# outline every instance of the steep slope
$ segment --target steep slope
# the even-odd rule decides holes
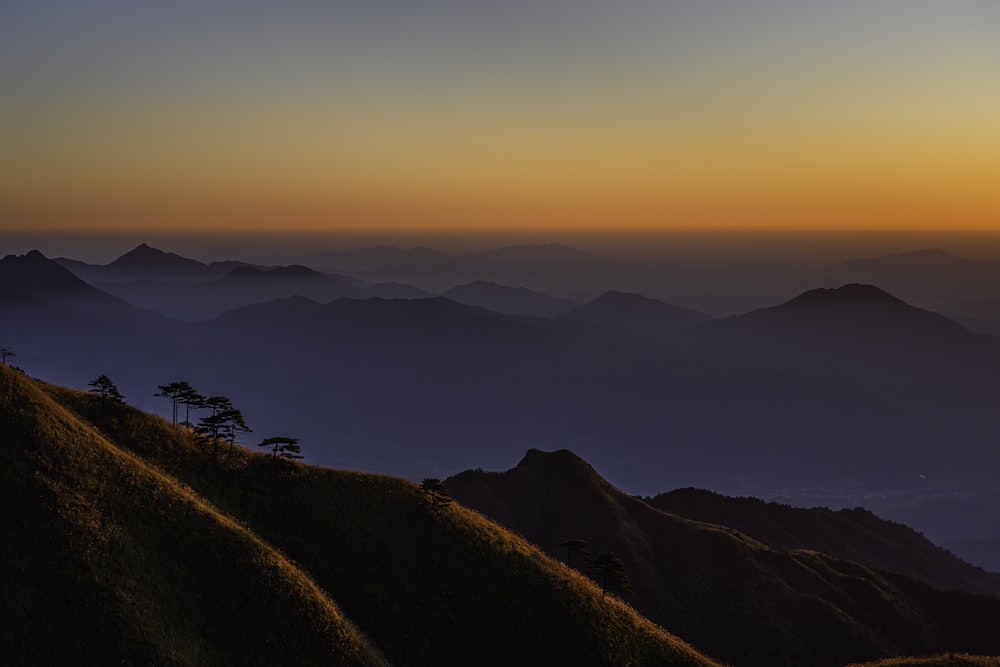
[[[555,297],[521,287],[511,287],[487,281],[475,281],[456,286],[442,293],[442,297],[468,305],[479,306],[495,312],[517,315],[526,315],[550,317],[564,313],[573,308],[575,304],[568,300]]]
[[[389,658],[402,665],[549,665],[553,664],[640,665],[715,665],[614,598],[602,599],[600,592],[586,579],[545,556],[534,547],[477,514],[455,504],[441,504],[404,480],[293,464],[237,448],[232,458],[214,462],[188,432],[131,409],[110,420],[86,395],[56,387],[46,387],[50,395],[101,427],[109,438],[178,477],[272,543],[306,569]]]
[[[6,367],[0,367],[0,522],[4,537],[0,557],[0,655],[13,664],[165,664],[206,665],[251,664],[301,664],[376,665],[383,661],[327,596],[304,572],[238,522],[219,512],[201,497],[132,454],[118,448],[54,402],[31,381]]]
[[[616,489],[569,451],[545,453],[532,449],[517,467],[504,473],[466,472],[446,480],[455,498],[526,536],[553,555],[567,555],[557,546],[568,539],[587,539],[593,553],[615,551],[630,568],[636,589],[631,600],[638,610],[715,656],[740,665],[839,665],[848,661],[955,649],[990,653],[1000,650],[1000,640],[988,628],[1000,620],[1000,599],[940,591],[918,581],[812,551],[776,551],[734,530],[665,513]]]
[[[833,511],[826,508],[805,509],[751,498],[732,498],[709,491],[687,488],[658,495],[646,501],[653,507],[695,520],[731,527],[776,549],[785,550],[806,549],[820,551],[869,566],[901,572],[943,587],[987,594],[1000,594],[1000,575],[969,565],[905,525],[886,521],[863,509]]]

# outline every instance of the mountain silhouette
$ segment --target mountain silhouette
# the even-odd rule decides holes
[[[810,290],[782,304],[723,319],[705,323],[692,338],[692,344],[720,358],[736,360],[799,372],[813,372],[840,377],[861,377],[916,389],[923,387],[931,390],[946,377],[953,377],[959,384],[974,381],[970,374],[981,376],[973,382],[987,381],[987,377],[974,369],[986,360],[997,361],[997,347],[989,340],[974,336],[957,323],[937,313],[913,306],[872,285],[849,284],[839,288]]]
[[[635,583],[635,593],[628,599],[638,610],[724,661],[742,665],[841,665],[852,661],[956,649],[989,652],[1000,650],[1000,637],[989,638],[988,624],[1000,621],[1000,598],[944,591],[919,580],[809,550],[775,550],[731,528],[688,519],[660,510],[615,488],[570,451],[543,452],[532,449],[516,467],[502,474],[470,470],[445,480],[454,498],[522,534],[554,557],[567,557],[560,544],[571,539],[584,539],[593,553],[614,552],[625,562]]]
[[[107,268],[122,271],[147,271],[157,273],[170,273],[197,272],[209,268],[206,264],[193,259],[185,258],[172,252],[166,252],[143,243],[106,265]]]
[[[321,280],[330,278],[329,276],[302,265],[290,265],[267,268],[260,268],[251,266],[235,267],[227,274],[226,278],[277,278],[300,279],[312,279]]]
[[[721,328],[749,331],[754,327],[770,327],[772,331],[795,335],[873,336],[878,335],[916,337],[939,337],[959,339],[969,335],[960,325],[939,314],[912,306],[875,286],[862,284],[850,284],[834,289],[821,288],[808,291],[779,306],[757,310],[747,314],[732,317],[716,322]]]
[[[87,263],[64,257],[57,258],[55,261],[85,281],[104,287],[109,284],[130,283],[138,281],[163,280],[173,282],[188,283],[208,280],[220,277],[232,269],[251,265],[233,260],[219,261],[207,264],[150,246],[144,242],[135,248],[107,264],[101,265]]]
[[[517,315],[528,315],[550,317],[564,313],[576,305],[571,301],[551,296],[521,287],[510,287],[487,281],[475,281],[467,284],[456,286],[442,293],[441,296],[467,305],[479,306],[496,312]]]
[[[679,326],[689,325],[711,320],[711,317],[699,311],[670,304],[634,293],[612,290],[602,294],[591,302],[570,311],[562,316],[567,319],[591,322],[624,325],[653,333],[674,329]]]

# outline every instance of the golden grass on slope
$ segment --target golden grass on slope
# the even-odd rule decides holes
[[[478,514],[455,503],[443,507],[433,502],[413,483],[389,477],[341,471],[267,459],[264,455],[238,448],[231,459],[213,460],[185,428],[174,428],[162,420],[133,410],[118,421],[103,419],[85,394],[55,387],[44,388],[59,401],[98,425],[112,440],[178,478],[288,554],[336,598],[342,609],[389,658],[404,664],[467,665],[717,665],[613,597],[604,598],[592,581],[544,555],[534,546]]]
[[[1000,667],[1000,657],[975,656],[963,653],[961,654],[952,654],[929,657],[908,657],[896,658],[873,662],[852,664],[847,667]]]
[[[5,573],[0,609],[11,618],[0,627],[0,652],[16,661],[119,662],[195,665],[321,663],[348,665],[376,665],[384,662],[325,594],[299,568],[236,521],[224,515],[190,489],[129,453],[117,448],[15,372],[0,367],[0,475],[4,512],[0,519],[9,540],[0,557]]]

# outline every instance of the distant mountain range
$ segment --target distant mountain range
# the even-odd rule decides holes
[[[911,252],[884,255],[876,258],[855,258],[832,267],[833,271],[846,273],[855,272],[908,273],[926,277],[930,275],[939,275],[944,272],[959,273],[991,273],[1000,274],[1000,261],[983,261],[960,258],[941,249],[925,249]]]
[[[680,327],[706,322],[712,318],[704,313],[691,309],[669,304],[637,294],[614,290],[603,293],[597,299],[563,314],[564,319],[623,326],[653,334],[673,331]]]
[[[260,428],[282,432],[290,422],[310,447],[310,461],[410,477],[445,476],[473,466],[504,467],[528,445],[546,449],[572,448],[631,492],[649,494],[665,488],[694,485],[771,497],[781,494],[852,506],[895,497],[908,522],[931,537],[990,538],[1000,501],[988,493],[996,486],[995,397],[1000,394],[1000,351],[994,339],[973,335],[942,316],[913,306],[876,287],[856,284],[805,292],[781,304],[736,317],[701,321],[699,313],[619,290],[604,294],[563,317],[514,316],[437,297],[398,300],[395,296],[424,296],[406,285],[378,286],[305,268],[251,267],[198,284],[138,283],[151,304],[155,295],[176,310],[203,311],[204,321],[182,323],[134,306],[89,286],[37,252],[24,260],[9,256],[0,265],[0,344],[16,348],[16,364],[59,383],[81,387],[102,372],[113,376],[129,399],[152,411],[163,407],[152,395],[157,384],[182,378],[213,393],[232,392],[236,402],[261,415]],[[954,515],[925,512],[927,504],[969,495],[988,499],[972,508],[962,533],[949,532]],[[365,298],[336,298],[337,289]],[[372,298],[385,288],[393,299]]]
[[[554,297],[524,288],[509,287],[486,281],[476,281],[463,285],[457,286],[443,292],[440,296],[468,305],[479,306],[499,313],[553,317],[565,313],[574,308],[575,304],[571,301]]]
[[[251,266],[245,262],[231,261],[221,261],[207,264],[169,252],[166,252],[143,243],[109,263],[104,265],[95,265],[68,258],[57,258],[55,261],[86,281],[94,283],[113,282],[129,282],[141,280],[156,280],[189,281],[216,278],[236,268]]]

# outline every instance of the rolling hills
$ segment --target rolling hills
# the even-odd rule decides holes
[[[297,664],[506,665],[510,664],[707,665],[716,664],[612,598],[605,599],[590,581],[547,557],[527,542],[457,504],[438,504],[414,484],[399,479],[304,466],[238,448],[230,458],[214,460],[189,431],[128,407],[112,405],[91,394],[38,383],[7,367],[0,367],[0,495],[7,511],[0,515],[6,546],[0,553],[5,574],[0,592],[0,653],[16,662],[63,664],[80,661],[176,664]]]

